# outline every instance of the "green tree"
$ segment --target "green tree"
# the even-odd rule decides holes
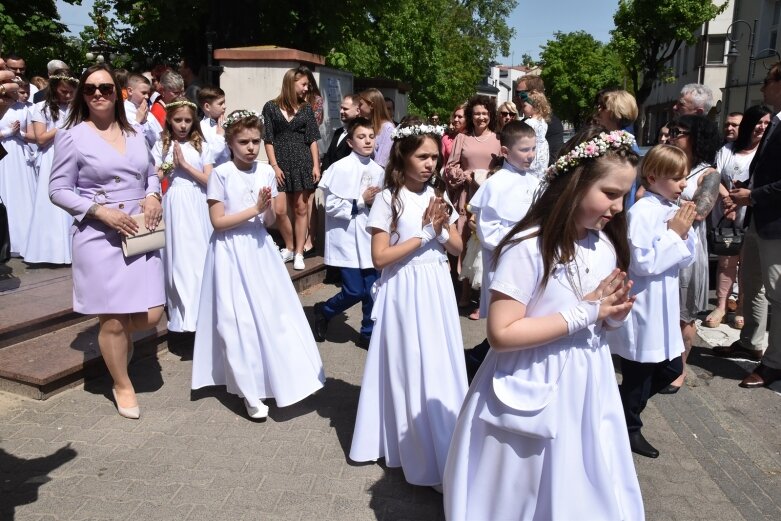
[[[715,6],[712,0],[620,0],[618,8],[614,16],[615,29],[611,33],[613,38],[612,45],[616,50],[631,82],[638,105],[642,105],[649,96],[654,82],[666,74],[667,65],[683,43],[692,44],[696,42],[695,32],[706,22],[713,19],[726,8],[727,2]]]
[[[410,94],[410,112],[425,116],[434,113],[446,114],[474,93],[475,88],[491,60],[497,54],[507,54],[512,31],[504,22],[515,6],[516,1],[482,0],[467,1],[449,0],[430,0],[426,2],[415,0],[397,0],[391,8],[369,14],[370,25],[345,33],[346,40],[329,53],[329,63],[352,71],[358,76],[391,78],[409,83],[412,88]]]
[[[446,113],[471,94],[493,56],[508,53],[513,31],[505,22],[518,0],[373,0],[297,0],[285,3],[250,0],[168,0],[164,2],[139,2],[135,0],[99,0],[101,9],[110,10],[116,22],[105,33],[118,54],[126,54],[137,65],[173,61],[185,56],[196,66],[205,63],[207,38],[211,37],[215,48],[224,47],[271,44],[299,49],[327,56],[329,65],[350,70],[358,76],[396,79],[411,84],[412,108],[422,114]],[[82,32],[83,41],[94,41],[97,35],[93,27]]]
[[[77,64],[71,62],[79,51],[73,45],[73,41],[65,37],[68,28],[61,22],[54,0],[3,0],[0,4],[0,47],[4,54],[14,52],[25,58],[28,76],[46,73],[46,63],[53,58],[61,59],[73,67]],[[71,0],[67,3],[76,4],[81,0]]]
[[[589,33],[581,31],[567,33],[557,32],[553,40],[549,40],[542,48],[541,56],[542,66],[542,77],[546,86],[546,93],[559,118],[572,122],[576,127],[584,123],[593,111],[593,101],[597,92],[603,88],[619,86],[621,81],[621,66],[615,53],[606,45],[598,41]]]

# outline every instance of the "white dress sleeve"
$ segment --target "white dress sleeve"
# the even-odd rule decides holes
[[[219,201],[220,202],[225,202],[226,197],[225,176],[222,170],[216,170],[209,176],[206,190],[207,200]]]
[[[534,237],[515,244],[504,250],[498,258],[497,267],[490,286],[490,290],[496,292],[504,294],[527,306],[540,286],[542,275],[542,262],[537,244],[538,238]],[[522,232],[524,236],[527,232]]]
[[[392,216],[390,201],[391,199],[391,195],[389,190],[384,190],[374,198],[375,200],[370,211],[366,228],[371,234],[372,228],[381,230],[389,233]]]
[[[162,154],[162,141],[157,141],[151,151],[153,160],[156,167],[160,167],[163,163]]]

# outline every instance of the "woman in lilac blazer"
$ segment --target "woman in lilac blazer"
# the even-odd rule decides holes
[[[75,217],[72,227],[74,311],[98,315],[100,324],[98,341],[100,350],[114,382],[112,391],[120,416],[137,419],[140,413],[133,386],[128,375],[127,366],[132,355],[132,332],[154,327],[162,316],[164,300],[163,271],[159,251],[126,258],[121,249],[122,235],[134,235],[138,228],[130,216],[143,212],[147,226],[152,230],[159,224],[162,214],[158,180],[143,134],[128,123],[119,94],[121,90],[110,68],[104,65],[93,65],[82,74],[65,132],[57,132],[54,145],[54,158],[49,188],[51,201]]]

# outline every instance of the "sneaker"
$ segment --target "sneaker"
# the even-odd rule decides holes
[[[258,407],[254,407],[249,404],[246,399],[244,401],[249,417],[253,419],[263,419],[267,417],[269,411],[268,407],[262,401],[258,401],[259,405]]]
[[[293,264],[293,269],[296,270],[303,270],[305,269],[304,258],[303,254],[295,254]]]
[[[286,263],[291,261],[294,260],[294,253],[286,248],[281,248],[280,253],[283,263]]]

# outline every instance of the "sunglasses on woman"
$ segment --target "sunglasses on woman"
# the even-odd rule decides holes
[[[114,93],[115,87],[114,83],[107,83],[95,84],[85,83],[83,86],[83,91],[84,95],[91,96],[95,94],[97,90],[104,96],[109,96]]]
[[[511,112],[501,111],[500,110],[500,115],[503,117],[516,116],[516,114]]]
[[[669,130],[669,138],[672,139],[676,139],[681,136],[685,136],[690,134],[690,132],[688,131],[677,128],[673,128]]]

